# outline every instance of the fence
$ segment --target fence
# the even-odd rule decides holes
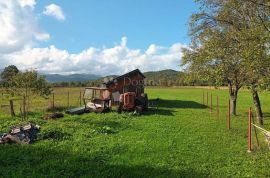
[[[270,131],[268,131],[262,127],[256,124],[254,118],[251,107],[250,107],[248,111],[248,127],[247,138],[248,152],[250,152],[254,151],[253,146],[252,140],[255,139],[257,148],[261,149],[260,142],[260,138],[265,138],[268,150],[270,151]],[[209,110],[209,112],[211,115],[212,116],[214,108],[213,103],[213,97],[212,93],[207,92],[203,91],[202,96],[202,104],[206,106]],[[226,115],[226,126],[227,130],[231,130],[232,128],[231,115],[231,102],[229,98],[227,105],[226,103],[226,107],[227,110]],[[216,99],[216,106],[215,108],[216,112],[216,117],[219,118],[220,114],[219,100],[219,96],[217,94]],[[209,101],[210,99],[210,104],[209,105]],[[261,134],[261,137],[258,135]],[[205,102],[206,100],[206,104]]]
[[[82,88],[54,88],[54,92],[48,98],[44,98],[37,96],[31,96],[30,98],[30,102],[25,104],[28,109],[30,113],[33,112],[44,112],[49,111],[53,109],[57,109],[62,110],[73,107],[75,107],[83,105],[83,95],[84,89]],[[9,103],[9,97],[6,93],[5,95],[2,91],[1,95],[0,104],[0,114],[8,115],[10,114]],[[23,109],[24,104],[23,103],[23,98],[22,96],[14,99],[14,109],[17,115],[21,111],[19,110]]]

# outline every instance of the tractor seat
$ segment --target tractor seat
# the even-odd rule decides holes
[[[87,102],[87,107],[90,108],[95,109],[100,108],[103,106],[100,104],[89,102],[88,104]]]

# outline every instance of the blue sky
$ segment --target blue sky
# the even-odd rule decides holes
[[[170,68],[178,71],[181,59],[181,48],[189,44],[190,40],[188,36],[188,21],[191,14],[197,11],[198,7],[192,0],[112,0],[78,0],[74,1],[60,0],[11,0],[7,2],[0,2],[0,16],[4,18],[10,15],[4,23],[0,21],[3,27],[0,31],[4,38],[0,39],[0,46],[4,47],[0,53],[0,57],[6,60],[0,62],[1,65],[7,65],[12,62],[20,67],[24,69],[31,68],[36,68],[41,71],[49,73],[99,73],[103,75],[114,73],[126,72],[135,68],[140,68],[144,71],[155,70],[160,70]],[[62,69],[55,64],[63,65]],[[7,20],[10,20],[10,24],[6,25]]]
[[[49,18],[42,17],[40,23],[43,28],[50,32],[52,38],[47,44],[54,44],[60,48],[69,50],[73,52],[78,52],[90,46],[102,47],[104,45],[110,47],[117,43],[122,36],[127,36],[129,40],[129,47],[145,49],[152,43],[159,45],[168,46],[174,43],[180,42],[185,44],[189,43],[188,30],[188,20],[190,16],[196,9],[196,4],[189,0],[118,0],[96,0],[64,1],[42,0],[37,3],[36,13],[41,12],[44,6],[53,3],[60,5],[65,13],[66,19],[65,21],[60,23]]]

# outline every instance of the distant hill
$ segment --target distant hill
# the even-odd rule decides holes
[[[184,85],[183,83],[184,81],[185,73],[169,69],[165,70],[157,71],[153,71],[142,73],[146,76],[145,83],[146,85],[151,86],[171,86]],[[51,83],[72,82],[83,82],[86,84],[84,85],[97,86],[105,82],[106,81],[111,80],[116,77],[118,76],[116,75],[112,75],[104,77],[98,75],[90,74],[72,74],[68,75],[54,74],[39,74],[41,75],[45,75],[47,81]],[[1,73],[1,68],[0,71]]]
[[[45,75],[47,81],[52,83],[63,82],[80,82],[91,81],[99,79],[101,76],[90,74],[74,74],[68,75],[52,74],[42,74]]]
[[[146,77],[147,80],[159,80],[165,78],[170,80],[179,79],[179,76],[180,72],[178,71],[173,70],[169,69],[165,70],[157,71],[152,71],[143,73]]]
[[[144,75],[146,76],[145,83],[146,85],[151,86],[174,86],[183,85],[185,74],[182,72],[177,71],[169,69],[165,70],[148,72],[145,72]]]
[[[183,85],[184,77],[185,74],[182,72],[177,71],[169,69],[168,70],[156,71],[146,72],[142,74],[144,74],[146,78],[145,81],[145,85],[152,86],[168,86],[179,85]],[[107,80],[110,79],[117,77],[117,75],[110,75],[112,76],[107,76],[91,82],[91,85],[96,86],[97,86]]]

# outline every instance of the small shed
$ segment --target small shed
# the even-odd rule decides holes
[[[104,84],[108,90],[112,93],[113,99],[114,101],[118,101],[119,99],[120,94],[122,94],[126,92],[135,92],[137,96],[140,96],[143,92],[144,94],[144,79],[146,78],[143,74],[139,69],[137,69],[117,77],[113,79],[108,82],[104,83]]]

